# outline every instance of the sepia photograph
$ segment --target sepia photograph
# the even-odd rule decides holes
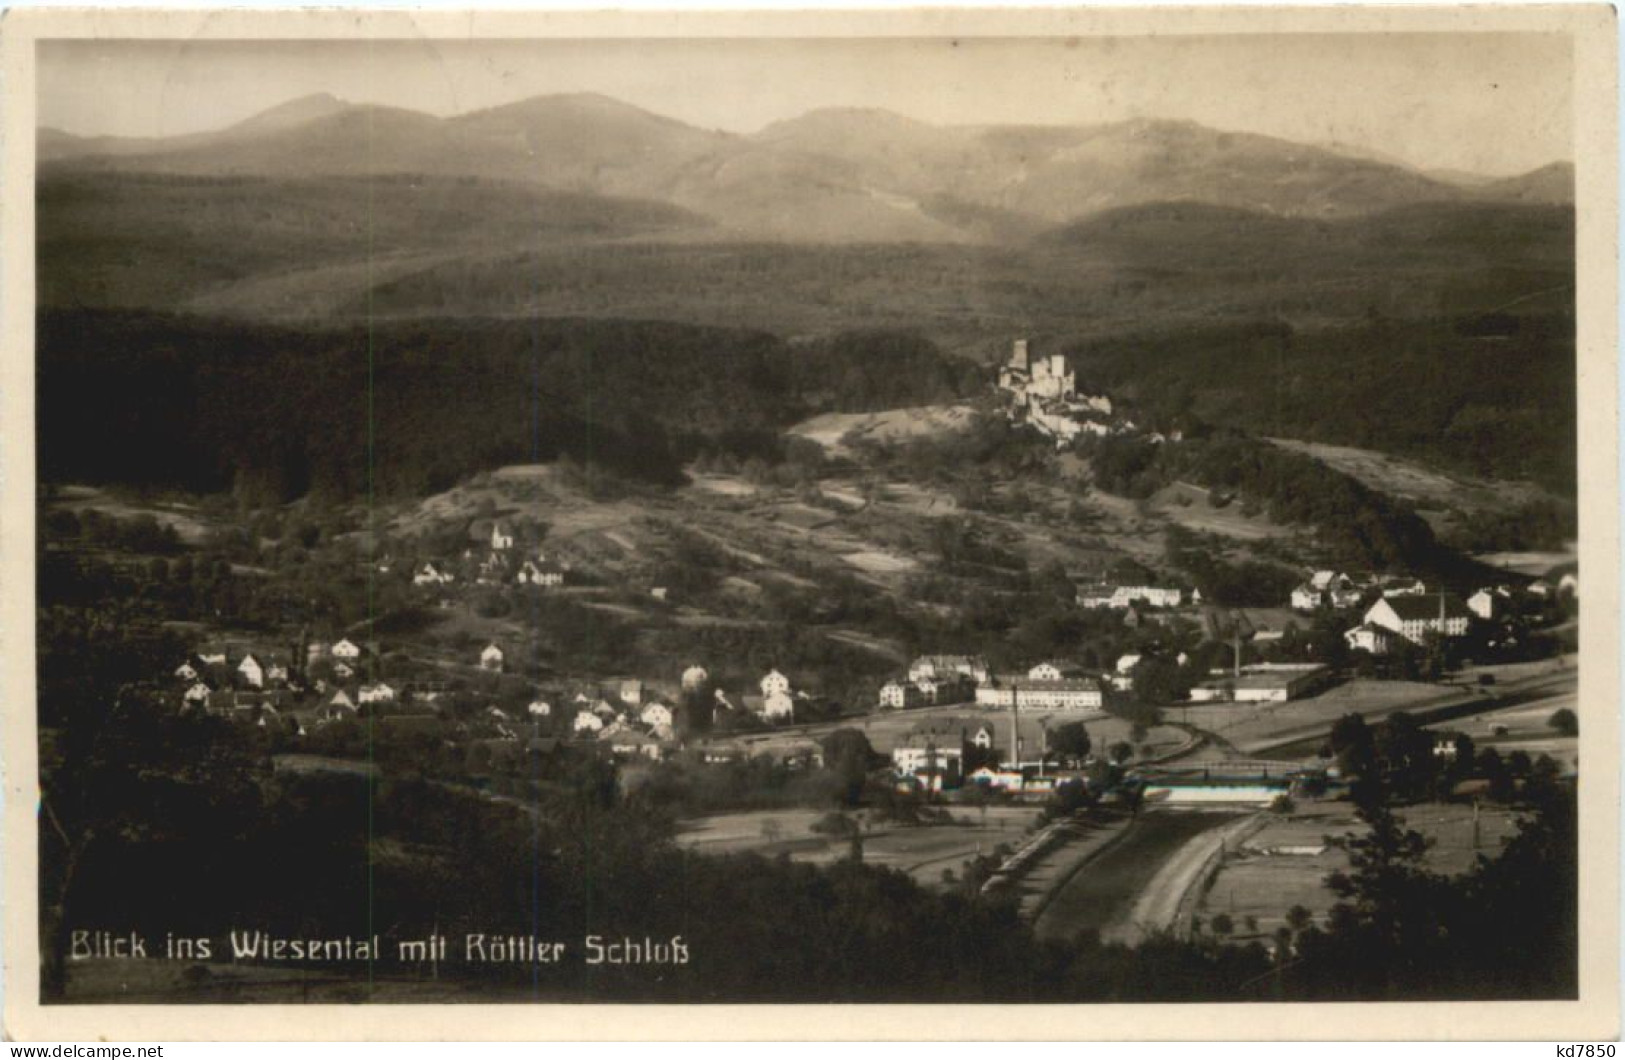
[[[8,990],[22,962],[36,1021],[104,1006],[680,1006],[1017,1005],[1001,1037],[1047,1006],[1299,1007],[1484,1002],[1600,1003],[1617,1035],[1617,532],[1612,11],[1428,12],[1274,25],[1260,12],[898,15],[854,22],[746,14],[467,25],[243,15],[252,33],[205,21],[38,33],[7,120],[14,209],[6,257],[29,311],[8,307],[6,446],[25,445],[26,494],[8,484],[8,564],[26,641],[9,640],[7,762],[9,907],[27,891],[26,928],[7,937]]]

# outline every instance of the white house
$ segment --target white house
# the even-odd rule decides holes
[[[259,662],[252,654],[248,654],[241,660],[236,669],[243,682],[255,688],[263,687],[264,681],[264,675],[263,668]]]
[[[635,757],[640,756],[659,762],[664,756],[665,748],[659,740],[649,735],[630,731],[625,733],[618,733],[609,739],[611,753],[618,757]]]
[[[991,727],[985,724],[980,726],[970,738],[971,744],[979,749],[988,750],[994,746],[995,737]]]
[[[692,691],[702,688],[709,679],[709,674],[704,667],[697,665],[691,665],[681,674],[681,686],[684,691]]]
[[[1498,589],[1486,588],[1481,588],[1466,600],[1467,608],[1479,618],[1487,621],[1495,618],[1500,610],[1505,599],[1505,594]]]
[[[881,687],[879,693],[879,705],[884,708],[901,709],[917,706],[925,699],[921,690],[916,684],[907,681],[891,680]]]
[[[931,736],[915,736],[907,739],[893,749],[892,754],[894,772],[901,776],[933,773],[939,776],[946,775],[957,777],[962,773],[963,759],[963,748],[958,741],[947,739],[939,740]]]
[[[493,643],[484,648],[479,657],[479,664],[481,668],[497,671],[502,671],[504,662],[504,653],[500,647]]]
[[[1033,680],[1018,676],[1003,678],[978,687],[976,691],[976,704],[983,707],[1064,710],[1097,710],[1103,705],[1103,696],[1099,685],[1095,680],[1074,678],[1055,680]]]
[[[657,702],[651,702],[643,708],[639,715],[639,720],[644,724],[651,727],[670,727],[673,723],[673,715],[671,709],[664,704]]]
[[[1578,577],[1576,572],[1571,571],[1563,574],[1559,579],[1557,585],[1557,591],[1559,595],[1568,595],[1578,599]]]
[[[356,708],[354,701],[344,689],[338,689],[327,705],[327,712],[329,717],[337,716],[334,712],[346,712],[353,714]]]
[[[189,686],[183,694],[183,702],[194,705],[207,704],[211,691],[207,684],[199,681]]]
[[[532,717],[547,717],[551,715],[552,709],[550,704],[544,700],[540,699],[536,699],[529,704],[527,708],[527,713]]]
[[[556,565],[527,559],[521,566],[516,578],[518,584],[546,587],[555,587],[562,586],[564,582],[564,571]]]
[[[1138,586],[1118,586],[1112,597],[1112,606],[1116,608],[1126,608],[1135,602],[1142,602],[1150,606],[1168,608],[1179,607],[1184,601],[1183,589],[1140,585]]]
[[[393,702],[396,698],[396,691],[386,683],[380,682],[372,685],[364,685],[358,691],[357,696],[359,703],[370,703]]]
[[[361,649],[348,639],[342,639],[331,646],[330,653],[334,658],[353,661],[361,656]]]
[[[577,733],[598,733],[602,731],[605,725],[604,719],[592,711],[582,711],[575,716],[572,728]]]
[[[1356,607],[1361,601],[1363,594],[1361,589],[1352,584],[1342,587],[1334,587],[1329,593],[1330,600],[1333,607],[1339,609],[1346,609]]]
[[[787,677],[775,669],[771,669],[760,681],[761,696],[768,699],[776,694],[788,695],[790,691],[790,682]]]
[[[227,661],[226,655],[223,651],[218,653],[199,653],[198,660],[209,666],[225,666]]]
[[[495,521],[492,526],[490,545],[493,550],[504,551],[513,547],[514,537],[512,529],[507,523],[500,521]]]
[[[1036,665],[1029,670],[1027,675],[1030,680],[1039,681],[1052,681],[1083,676],[1085,672],[1083,668],[1068,663],[1052,661],[1046,661]]]
[[[631,706],[638,706],[643,702],[644,694],[644,686],[641,680],[629,679],[619,682],[618,696],[621,701]]]
[[[1351,650],[1362,650],[1374,655],[1386,655],[1391,646],[1392,635],[1388,629],[1366,623],[1354,627],[1344,632],[1345,640]]]
[[[1464,636],[1467,632],[1473,613],[1452,593],[1428,593],[1430,594],[1385,596],[1374,603],[1365,616],[1365,624],[1380,626],[1415,643],[1421,643],[1427,633],[1432,632],[1445,637]]]
[[[789,721],[793,719],[794,713],[794,698],[786,691],[779,690],[763,695],[762,716],[767,721]]]
[[[1313,611],[1319,608],[1323,600],[1323,594],[1309,585],[1300,585],[1292,590],[1290,600],[1291,607],[1295,610],[1306,612]]]
[[[936,678],[925,677],[914,682],[914,686],[924,703],[929,704],[937,703],[945,687],[951,687],[947,681],[939,682]]]
[[[335,663],[333,668],[335,676],[341,679],[349,679],[355,676],[355,668],[345,661],[340,661]]]
[[[431,561],[420,566],[414,574],[413,581],[416,586],[451,584],[455,579],[454,574],[449,571],[443,571]]]
[[[986,660],[978,656],[954,655],[925,655],[915,659],[909,668],[908,679],[916,683],[923,678],[940,679],[954,675],[960,675],[977,684],[985,683],[990,677]]]
[[[189,661],[184,661],[174,672],[174,676],[185,681],[190,681],[195,680],[198,676],[198,672]]]
[[[1331,570],[1317,570],[1311,574],[1310,585],[1313,589],[1322,592],[1330,592],[1336,589],[1349,587],[1353,582],[1343,573]]]

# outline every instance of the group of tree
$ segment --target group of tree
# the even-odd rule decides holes
[[[653,321],[450,319],[304,329],[134,313],[62,310],[43,313],[39,323],[40,472],[44,480],[172,486],[200,493],[228,490],[255,504],[279,503],[310,494],[341,499],[417,495],[443,490],[473,472],[505,464],[545,462],[564,457],[640,481],[666,485],[680,480],[682,465],[704,451],[780,463],[786,456],[780,431],[808,414],[940,401],[968,393],[978,372],[909,334],[863,331],[798,348],[764,332]]]
[[[1097,487],[1130,498],[1146,498],[1176,481],[1194,482],[1210,489],[1210,503],[1230,503],[1226,498],[1239,496],[1243,512],[1255,511],[1280,524],[1312,528],[1326,554],[1340,564],[1361,569],[1433,571],[1453,558],[1436,540],[1430,527],[1414,510],[1310,456],[1276,446],[1237,430],[1221,430],[1173,444],[1155,444],[1141,435],[1120,435],[1080,442],[1090,460]],[[1204,576],[1229,578],[1211,561],[1193,553],[1189,558]],[[1266,584],[1277,579],[1265,575]]]
[[[1480,318],[1423,317],[1400,320],[1374,315],[1365,321],[1310,330],[1270,320],[1091,339],[1068,348],[1069,356],[1103,387],[1136,400],[1148,424],[1160,430],[1186,426],[1192,413],[1216,424],[1268,435],[1363,447],[1422,459],[1471,473],[1509,480],[1534,479],[1563,497],[1574,497],[1576,478],[1574,322],[1571,312],[1532,312],[1510,315],[1490,331],[1470,325]]]

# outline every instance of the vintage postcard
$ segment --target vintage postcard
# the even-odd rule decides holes
[[[9,12],[4,32],[5,1031],[16,1038],[1614,1038],[1619,1034],[1615,14],[1609,6],[657,12]]]

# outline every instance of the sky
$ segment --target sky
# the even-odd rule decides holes
[[[1420,167],[1506,176],[1572,157],[1573,91],[1570,39],[1560,34],[1507,33],[1341,34],[1054,38],[762,39],[317,42],[125,41],[46,41],[39,46],[39,123],[82,135],[162,136],[217,129],[304,94],[327,92],[351,102],[382,103],[447,116],[543,94],[594,91],[703,127],[747,132],[824,106],[879,107],[932,123],[1090,124],[1140,118],[1190,120],[1219,129],[1260,133],[1308,143],[1339,144]]]

